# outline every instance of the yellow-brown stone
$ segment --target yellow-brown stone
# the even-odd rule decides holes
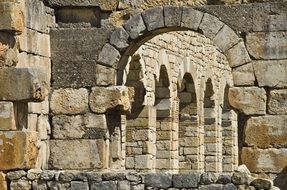
[[[0,2],[0,30],[6,30],[15,32],[20,33],[22,33],[24,26],[24,16],[19,4],[14,2]]]
[[[3,190],[7,190],[7,183],[5,179],[5,174],[2,172],[0,172],[0,189]]]
[[[37,142],[37,132],[32,132],[8,131],[6,132],[0,132],[0,170],[26,169],[29,169],[34,167],[35,166],[38,153],[38,149],[36,144]]]
[[[280,172],[285,168],[287,167],[287,149],[277,149],[273,148],[267,149],[261,149],[244,147],[242,150],[241,158],[242,162],[242,164],[245,164],[252,173],[257,173],[266,172],[275,173]]]

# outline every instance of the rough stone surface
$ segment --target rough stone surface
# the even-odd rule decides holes
[[[115,49],[112,45],[108,44],[105,44],[101,52],[99,53],[99,57],[98,61],[99,63],[107,66],[111,66],[116,67],[117,64],[120,58],[120,54],[117,49]]]
[[[96,66],[96,85],[99,86],[109,86],[115,84],[115,79],[114,77],[115,73],[115,69],[110,67],[105,66],[98,64]]]
[[[287,90],[285,89],[281,89],[283,90],[271,90],[269,94],[268,109],[268,113],[270,114],[274,114],[278,115],[283,114],[287,115]]]
[[[197,30],[200,24],[201,20],[203,16],[203,13],[199,11],[190,8],[186,8],[184,7],[182,11],[182,17],[181,26],[184,27],[194,30]]]
[[[84,28],[78,29],[70,28],[64,29],[60,29],[55,29],[51,30],[50,34],[51,38],[51,53],[53,64],[52,70],[53,86],[55,88],[65,88],[69,87],[78,88],[90,86],[95,86],[95,68],[96,62],[99,53],[106,42],[110,33],[108,29],[102,28]]]
[[[259,86],[265,86],[277,88],[287,87],[287,61],[285,60],[281,60],[277,61],[256,61],[252,62],[254,67],[255,75],[257,79]]]
[[[248,185],[248,175],[246,173],[242,173],[236,172],[238,173],[234,173],[231,178],[232,182],[236,185],[240,185],[244,184]]]
[[[90,95],[90,106],[93,112],[98,113],[105,113],[108,109],[112,109],[118,107],[121,111],[126,111],[130,110],[131,106],[131,103],[133,100],[134,93],[132,88],[117,86],[119,87],[98,87],[92,88],[92,91]]]
[[[147,10],[144,12],[142,14],[143,19],[147,27],[147,30],[150,31],[160,28],[164,27],[164,18],[163,9],[162,7],[159,7],[155,8]]]
[[[12,171],[6,174],[8,175],[6,176],[8,180],[9,179],[10,181],[14,180],[18,180],[23,177],[25,177],[27,173],[23,170],[20,170],[16,171]]]
[[[9,189],[7,187],[7,183],[5,178],[5,174],[2,172],[0,172],[0,189],[5,190]]]
[[[137,15],[136,15],[131,18],[127,21],[125,22],[124,27],[129,34],[132,39],[135,39],[141,35],[146,29],[146,27],[143,20],[142,16],[139,14]]]
[[[254,186],[256,189],[262,189],[267,190],[271,189],[272,185],[271,182],[265,179],[256,179],[252,181],[250,185]]]
[[[51,98],[50,104],[51,110],[53,114],[77,114],[84,113],[87,111],[88,107],[88,93],[87,89],[82,88],[78,89],[72,89],[68,88],[70,89],[61,89],[53,91]]]
[[[112,33],[110,39],[110,43],[115,46],[118,50],[122,50],[128,47],[129,44],[127,43],[128,41],[129,35],[125,30],[123,27],[119,27],[117,30]]]
[[[263,32],[249,33],[246,38],[246,40],[247,48],[250,54],[256,59],[286,59],[287,57],[287,50],[286,46],[287,40],[287,32],[281,31],[283,32]]]
[[[71,190],[89,190],[89,186],[87,182],[72,181],[71,184]]]
[[[216,35],[213,40],[214,43],[224,52],[226,52],[228,50],[240,41],[240,39],[237,35],[231,28],[226,25],[224,25],[221,29]]]
[[[172,182],[173,182],[173,186],[176,188],[197,188],[200,180],[200,175],[198,174],[176,174],[178,175],[173,175]]]
[[[208,172],[209,173],[204,173],[201,175],[200,184],[204,185],[208,185],[214,183],[218,180],[218,176],[217,174]]]
[[[53,128],[52,132],[53,138],[58,139],[103,139],[106,137],[107,129],[107,125],[105,115],[88,114],[86,115],[68,116],[64,115],[54,116],[52,122]]]
[[[253,66],[251,63],[247,63],[249,64],[244,65],[234,68],[232,72],[234,83],[235,86],[253,86],[255,83],[255,76]]]
[[[256,117],[252,117],[248,119],[245,131],[245,143],[246,143],[250,146],[255,146],[260,148],[277,147],[286,147],[287,145],[287,134],[286,130],[287,124],[287,116],[268,116]]]
[[[21,33],[23,29],[24,25],[24,16],[19,4],[15,2],[11,1],[13,2],[6,1],[6,2],[1,1],[0,6],[0,19],[1,17],[0,26],[0,30],[7,30],[9,31]]]
[[[92,184],[90,189],[93,190],[99,190],[97,189],[104,190],[116,190],[117,188],[117,182],[115,181],[105,181],[101,182],[97,182]]]
[[[233,47],[227,51],[227,55],[226,55],[229,62],[230,67],[236,67],[247,63],[251,61],[250,57],[249,56],[245,46],[243,42],[240,42]]]
[[[73,170],[82,169],[93,169],[97,168],[99,169],[103,167],[103,162],[104,140],[71,140],[67,141],[63,140],[50,140],[50,150],[49,167],[55,169],[75,169]]]
[[[229,99],[230,105],[247,115],[256,115],[265,114],[266,112],[266,107],[267,99],[266,92],[263,88],[251,87],[233,87],[235,88],[230,88],[229,93]]]
[[[211,39],[213,39],[221,28],[223,27],[224,23],[223,23],[216,17],[207,13],[205,13],[202,19],[201,23],[199,27],[202,31],[205,36]]]
[[[17,181],[12,181],[10,185],[10,189],[13,190],[19,190],[17,189],[21,190],[19,189],[24,190],[30,190],[31,188],[31,184],[29,184],[29,181],[24,180],[21,180]]]
[[[49,90],[47,78],[44,75],[41,70],[37,70],[29,68],[6,68],[0,70],[0,89],[6,89],[0,91],[0,100],[21,101],[39,101],[43,100],[47,95]]]
[[[145,183],[147,187],[162,188],[168,188],[172,186],[172,175],[170,174],[147,174],[145,177]]]
[[[13,103],[11,102],[0,102],[0,130],[14,130],[16,129],[16,125],[14,111]]]
[[[268,172],[281,172],[282,168],[286,167],[287,159],[287,151],[285,148],[279,149],[272,148],[266,149],[260,149],[244,147],[242,150],[241,158],[243,163],[251,170],[249,171],[253,173]]]
[[[179,27],[181,25],[182,9],[183,8],[171,6],[164,6],[164,22],[166,27]]]
[[[37,133],[33,132],[18,132],[14,131],[16,132],[0,132],[0,153],[1,151],[0,158],[0,170],[4,170],[25,169],[29,169],[34,167],[36,163],[37,153],[38,155],[38,149],[36,144],[37,142]]]

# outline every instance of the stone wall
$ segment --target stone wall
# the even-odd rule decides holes
[[[103,174],[96,174],[95,185],[88,179],[76,178],[65,181],[59,179],[60,173],[51,170],[82,170],[113,171],[134,170],[144,172],[188,173],[193,172],[234,172],[239,162],[247,165],[253,175],[272,179],[276,187],[286,188],[286,138],[285,129],[287,121],[286,94],[287,82],[286,67],[287,53],[286,46],[287,6],[284,0],[265,1],[199,0],[186,1],[176,0],[136,0],[87,1],[29,0],[5,0],[0,2],[0,169],[0,189],[17,189],[60,188],[90,189],[103,187],[140,189],[146,187],[161,188],[162,182],[168,175],[169,186],[165,188],[233,189],[233,185],[219,184],[206,187],[192,186],[175,186],[178,175],[186,175],[184,179],[198,179],[195,175],[171,174],[148,177],[141,177],[141,181],[135,183],[128,177],[99,177]],[[145,182],[152,178],[159,179],[160,184]],[[44,172],[28,170],[33,169],[50,169]],[[9,172],[16,169],[16,177]],[[243,189],[248,187],[242,186],[236,188]],[[47,174],[47,178],[38,177]]]

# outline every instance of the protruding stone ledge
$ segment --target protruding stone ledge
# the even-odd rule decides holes
[[[96,87],[92,88],[92,91],[90,95],[90,107],[93,112],[98,113],[105,113],[107,110],[112,109],[119,109],[122,111],[129,111],[131,108],[131,103],[133,100],[134,95],[134,91],[133,88],[131,88],[123,86],[115,86],[111,87]]]
[[[247,115],[261,115],[266,114],[266,107],[267,99],[266,92],[263,88],[251,87],[234,87],[229,89],[229,101],[230,105]]]
[[[24,16],[19,4],[15,2],[0,2],[0,30],[10,31],[18,33],[22,33],[24,26]]]
[[[35,132],[28,132],[9,131],[5,132],[0,132],[0,152],[1,150],[0,159],[0,170],[6,170],[25,169],[29,169],[35,167],[36,162],[38,153],[37,142],[38,138],[37,137],[37,133]]]
[[[246,143],[250,146],[255,146],[261,148],[278,147],[287,147],[287,133],[286,129],[287,125],[287,116],[282,115],[278,116],[271,116],[265,115],[267,116],[256,117],[252,117],[248,119],[245,131],[245,143]]]
[[[40,101],[44,100],[48,93],[49,89],[47,78],[45,74],[41,70],[29,68],[6,68],[4,69],[0,69],[0,100],[11,101],[24,101],[28,102],[35,101]]]

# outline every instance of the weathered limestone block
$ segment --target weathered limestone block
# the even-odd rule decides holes
[[[38,153],[38,149],[36,144],[38,139],[37,138],[37,133],[35,132],[19,132],[13,131],[15,132],[0,132],[0,170],[4,170],[25,169],[29,169],[34,167],[35,166]]]
[[[87,114],[88,115],[66,116],[64,115],[54,116],[52,121],[53,127],[52,134],[54,139],[84,139],[82,138],[91,139],[102,139],[106,138],[107,129],[107,125],[105,115]]]
[[[197,30],[199,26],[203,16],[203,13],[199,11],[189,8],[184,7],[182,11],[182,17],[181,26],[184,27],[194,30]]]
[[[287,30],[287,21],[286,4],[282,3],[265,3],[263,4],[258,4],[255,6],[253,6],[253,22],[251,22],[253,26],[253,31],[282,31]]]
[[[268,108],[268,113],[271,114],[286,114],[287,116],[287,89],[283,89],[281,90],[271,90],[269,95]]]
[[[245,143],[246,143],[250,146],[255,146],[260,148],[277,147],[287,147],[287,133],[286,129],[287,125],[287,116],[281,115],[279,116],[268,116],[256,117],[252,117],[248,119],[245,131]]]
[[[253,64],[255,75],[257,79],[259,86],[265,86],[278,88],[287,87],[287,60],[283,60],[275,61],[277,60],[271,61],[254,61]]]
[[[115,69],[110,67],[105,66],[98,64],[96,66],[96,85],[99,86],[109,86],[115,84],[115,78],[112,76],[115,76]]]
[[[5,30],[21,33],[24,27],[24,16],[19,4],[15,2],[0,2],[0,19],[1,17],[0,24],[0,30]]]
[[[63,89],[55,90],[52,94],[51,98],[50,103],[51,110],[53,114],[75,114],[86,113],[86,112],[88,108],[88,90],[83,88],[79,88],[81,89]]]
[[[254,33],[249,33],[246,37],[247,48],[250,54],[256,59],[286,59],[287,57],[287,49],[286,45],[287,41],[287,32],[258,32]]]
[[[240,39],[237,35],[231,28],[226,25],[224,25],[221,30],[217,33],[213,40],[214,44],[220,48],[223,52],[225,52],[236,44],[240,41]]]
[[[236,86],[251,86],[255,84],[255,76],[253,66],[251,63],[248,63],[248,64],[237,67],[232,70],[233,79],[235,87]]]
[[[134,93],[134,92],[133,88],[131,88],[123,86],[115,86],[111,87],[96,87],[92,88],[92,91],[90,95],[90,106],[92,111],[96,113],[104,113],[108,110],[110,109],[117,108],[123,111],[129,111],[131,108],[131,102],[133,101]]]
[[[240,42],[233,47],[227,51],[227,57],[230,67],[234,67],[242,65],[251,61],[251,60],[247,51],[245,47],[244,42]]]
[[[269,172],[273,172],[275,173],[280,172],[286,167],[287,163],[287,149],[277,149],[273,148],[267,149],[260,149],[243,147],[241,157],[243,163],[247,166],[252,173]]]
[[[111,34],[110,43],[115,46],[118,50],[123,50],[128,47],[129,44],[127,43],[128,41],[129,35],[126,30],[122,27],[119,27],[118,29]]]
[[[179,27],[181,24],[182,8],[173,6],[164,6],[164,22],[166,27]]]
[[[87,182],[76,181],[72,181],[71,184],[71,190],[89,190],[89,186]]]
[[[164,19],[163,8],[161,7],[157,7],[155,8],[149,9],[142,13],[142,16],[145,23],[147,27],[147,30],[150,31],[160,28],[164,27]]]
[[[50,35],[42,33],[26,28],[22,31],[24,32],[19,36],[19,50],[39,55],[46,57],[50,57]]]
[[[211,39],[213,39],[221,28],[222,28],[224,24],[216,17],[207,13],[205,13],[202,19],[201,23],[199,27],[202,31],[205,36]]]
[[[44,73],[40,70],[28,68],[6,68],[0,70],[0,89],[6,89],[0,91],[0,100],[21,101],[42,101],[47,95],[49,90],[48,83],[47,79]]]
[[[261,115],[266,113],[266,105],[267,99],[266,92],[263,88],[251,87],[234,87],[229,89],[229,94],[228,96],[230,105],[247,115]]]
[[[21,179],[21,180],[16,181],[12,181],[10,185],[10,189],[12,190],[16,190],[20,189],[23,190],[29,190],[31,189],[31,185],[28,180]]]
[[[3,190],[7,190],[8,188],[7,187],[7,183],[5,178],[5,174],[2,172],[0,172],[0,189]]]
[[[260,179],[256,179],[251,182],[250,185],[254,186],[256,189],[271,189],[273,182],[271,183],[272,182],[266,179],[262,179],[258,178]]]
[[[13,103],[11,102],[0,102],[0,130],[16,130],[16,125],[14,111]]]
[[[49,112],[49,102],[48,98],[49,100],[48,96],[47,96],[44,101],[40,102],[29,102],[28,105],[28,113],[41,114],[48,114]]]
[[[146,29],[146,27],[143,20],[142,16],[139,14],[137,15],[136,15],[131,18],[127,21],[125,22],[124,27],[129,34],[131,38],[131,39],[135,39],[141,35]]]
[[[38,116],[37,120],[36,129],[39,135],[38,135],[40,140],[44,140],[48,139],[48,134],[52,133],[51,132],[51,129],[48,116],[46,115],[41,115],[39,116]]]
[[[116,9],[118,5],[118,0],[108,0],[110,1],[104,0],[67,0],[48,0],[49,5],[53,7],[60,7],[75,6],[86,7],[93,6],[93,7],[97,6],[101,8],[101,10],[107,11],[116,10]]]
[[[49,168],[54,169],[75,169],[73,170],[82,169],[80,170],[87,169],[99,169],[103,167],[104,162],[105,148],[105,144],[104,140],[50,140],[50,149]]]
[[[99,53],[99,57],[98,62],[104,65],[109,66],[114,66],[114,68],[117,64],[119,60],[121,55],[120,54],[116,48],[115,48],[111,45],[107,43],[103,48],[101,52]]]

